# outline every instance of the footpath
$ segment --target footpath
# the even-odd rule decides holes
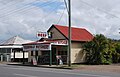
[[[12,62],[10,63],[6,63],[7,65],[11,65],[22,66],[35,67],[48,68],[63,69],[72,69],[70,70],[74,69],[72,67],[68,67],[68,65],[50,65],[52,66],[48,65],[34,65],[27,63],[23,64],[21,63],[17,63],[13,62],[15,63]]]

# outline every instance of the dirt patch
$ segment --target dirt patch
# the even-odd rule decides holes
[[[75,69],[78,70],[83,70],[94,71],[107,72],[113,72],[120,73],[120,65],[82,65],[79,67]]]

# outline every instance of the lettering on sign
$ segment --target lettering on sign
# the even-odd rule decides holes
[[[24,45],[23,48],[24,52],[25,51],[35,50],[35,45]]]
[[[39,44],[41,45],[36,45],[36,49],[39,50],[50,50],[51,48],[50,49],[50,44]]]
[[[38,45],[24,45],[23,48],[24,51],[28,51],[41,50],[51,50],[51,45],[49,44],[40,44]]]
[[[37,32],[37,37],[42,38],[47,38],[48,35],[47,32]]]
[[[52,44],[55,45],[68,45],[68,44],[67,40],[59,40],[57,41],[56,41]]]

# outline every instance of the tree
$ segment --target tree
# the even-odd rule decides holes
[[[110,64],[112,61],[112,56],[110,55],[111,53],[111,51],[109,51],[109,41],[104,35],[100,34],[101,35],[96,35],[92,41],[88,42],[85,44],[84,45],[84,49],[86,53],[87,53],[86,58],[87,63],[92,64]]]
[[[119,63],[120,61],[120,43],[118,42],[113,42],[115,43],[114,50],[115,48],[115,52],[112,53],[113,64],[114,63]]]

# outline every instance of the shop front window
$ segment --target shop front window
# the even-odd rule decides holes
[[[67,55],[67,51],[58,51],[58,55]]]

